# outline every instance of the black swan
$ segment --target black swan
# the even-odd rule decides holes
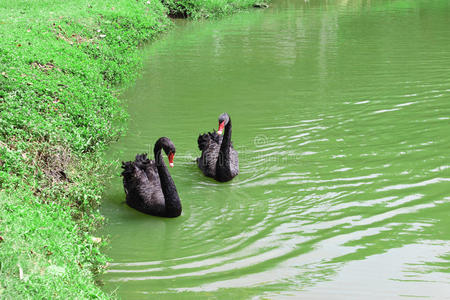
[[[233,148],[231,141],[232,127],[231,119],[227,113],[224,113],[219,116],[219,128],[217,132],[209,132],[198,137],[198,144],[199,148],[202,152],[201,157],[197,159],[197,163],[200,169],[204,174],[206,176],[211,177],[221,182],[225,182],[230,180],[236,176],[239,172],[238,155],[237,151]]]
[[[168,157],[170,166],[173,167],[173,160],[175,153],[175,146],[169,138],[162,137],[155,142],[154,153],[155,161],[147,159],[147,154],[137,154],[135,161],[122,162],[122,168],[125,170],[122,172],[124,189],[126,194],[126,201],[128,205],[144,213],[164,217],[177,217],[182,213],[182,208],[176,187],[161,154],[162,148]]]

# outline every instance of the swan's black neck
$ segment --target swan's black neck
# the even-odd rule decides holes
[[[158,140],[159,141],[155,144],[154,151],[155,161],[159,176],[160,180],[161,188],[165,199],[166,217],[176,217],[180,215],[182,210],[181,203],[173,180],[163,159],[161,152],[162,142]]]
[[[230,156],[231,141],[232,127],[231,119],[230,119],[225,127],[224,134],[221,145],[216,165],[216,179],[219,181],[229,181],[232,177],[231,173]]]

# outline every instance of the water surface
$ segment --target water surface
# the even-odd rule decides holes
[[[395,299],[414,297],[449,299],[450,283],[450,9],[448,1],[287,1],[276,1],[270,9],[243,13],[214,22],[187,23],[152,45],[143,77],[125,95],[131,117],[128,134],[110,149],[109,156],[122,160],[131,160],[137,152],[152,152],[154,142],[161,136],[169,136],[176,145],[175,167],[171,172],[183,203],[183,215],[175,220],[144,215],[122,204],[125,198],[120,177],[115,178],[108,187],[102,210],[109,220],[105,230],[111,237],[110,257],[114,260],[103,278],[106,291],[114,291],[124,299],[245,299],[250,298],[263,299]],[[240,155],[241,174],[229,183],[218,183],[202,175],[193,161],[198,155],[197,135],[217,127],[217,116],[226,110],[233,120],[233,142]]]

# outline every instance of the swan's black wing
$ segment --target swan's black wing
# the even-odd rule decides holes
[[[230,149],[230,168],[231,176],[234,177],[238,175],[239,173],[239,165],[238,154],[237,152],[231,144]]]
[[[138,168],[144,171],[148,178],[148,179],[151,183],[154,182],[160,187],[160,183],[159,176],[158,172],[156,168],[155,161],[151,160],[147,158],[147,154],[137,154],[134,162]]]
[[[198,146],[201,151],[205,151],[206,150],[210,147],[210,143],[214,143],[220,145],[221,139],[222,141],[223,136],[220,135],[214,130],[212,133],[210,132],[200,135],[199,134],[198,141]]]
[[[145,154],[137,154],[135,161],[122,162],[122,167],[124,170],[122,173],[123,179],[123,183],[126,195],[126,201],[128,205],[142,212],[155,215],[163,214],[165,210],[165,203],[160,184],[159,178],[154,161],[149,160]]]
[[[197,163],[199,168],[206,176],[214,178],[216,177],[216,163],[218,158],[221,145],[223,139],[223,135],[218,135],[216,131],[210,132],[200,135],[198,139],[198,144],[199,148],[202,152],[201,157],[197,158]],[[238,153],[234,148],[231,141],[230,150],[230,174],[232,178],[239,174],[239,168]]]
[[[216,164],[223,136],[219,135],[215,130],[212,133],[210,132],[200,135],[198,139],[198,144],[199,148],[202,152],[201,158],[197,158],[197,163],[202,172],[207,176],[214,177],[216,172]]]

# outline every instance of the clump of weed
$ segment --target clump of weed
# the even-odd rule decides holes
[[[169,10],[169,16],[176,18],[190,18],[194,19],[215,18],[230,14],[239,10],[246,9],[253,7],[262,7],[267,5],[260,1],[256,0],[162,0],[162,2]]]

